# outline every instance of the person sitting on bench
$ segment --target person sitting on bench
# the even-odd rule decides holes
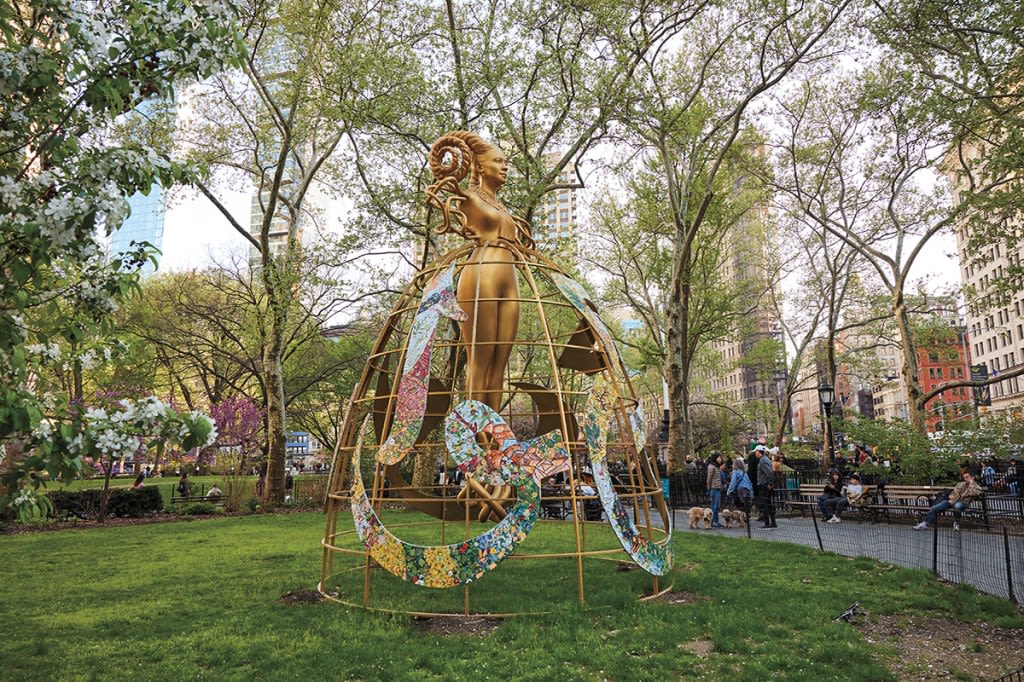
[[[847,508],[854,506],[861,506],[864,502],[864,488],[861,482],[859,474],[855,472],[851,475],[848,483],[841,490],[842,496],[827,505],[833,510],[833,516],[826,521],[829,523],[839,523],[840,521],[842,512]]]
[[[965,469],[961,472],[962,481],[956,485],[946,498],[938,501],[932,506],[922,521],[913,528],[917,530],[925,529],[931,524],[935,523],[938,514],[943,511],[952,508],[954,512],[953,530],[958,532],[961,512],[969,506],[973,500],[981,496],[983,492],[970,471]]]

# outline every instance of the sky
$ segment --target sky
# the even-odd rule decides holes
[[[196,268],[202,268],[225,259],[232,252],[247,254],[248,243],[204,196],[197,193],[184,196],[178,195],[172,198],[166,214],[159,272],[178,272]],[[219,198],[243,226],[248,226],[251,201],[251,192],[232,192],[221,194]]]
[[[196,192],[185,195],[180,193],[172,196],[166,215],[160,272],[178,272],[226,261],[232,253],[248,255],[248,242],[235,231],[210,201]],[[932,240],[919,258],[911,279],[929,276],[933,285],[930,289],[955,287],[960,283],[954,236],[945,233]],[[247,226],[250,220],[251,192],[247,191],[221,192],[219,198],[243,226]],[[332,216],[328,215],[326,220],[330,223]]]

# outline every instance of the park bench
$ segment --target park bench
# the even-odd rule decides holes
[[[807,510],[816,510],[818,498],[824,493],[824,484],[800,484],[797,499],[788,501],[789,506],[800,511],[802,517]],[[842,513],[846,514],[852,512],[872,514],[872,521],[876,520],[876,514],[873,508],[877,487],[872,485],[864,485],[863,503],[846,507]]]
[[[916,521],[931,507],[939,493],[950,490],[953,485],[925,486],[893,485],[873,486],[865,485],[865,504],[847,509],[870,514],[873,522],[877,522],[880,516],[891,522],[891,514],[895,516],[904,516]],[[799,500],[791,504],[803,514],[805,510],[816,504],[825,487],[821,484],[802,484],[800,488]],[[961,513],[968,517],[979,517],[987,529],[989,525],[989,515],[985,496],[983,494],[976,502]]]
[[[198,494],[191,488],[188,495],[182,495],[178,492],[176,487],[172,490],[172,494],[170,501],[172,505],[185,504],[196,502],[207,502],[219,506],[223,505],[224,500],[223,495],[216,501],[210,500],[207,496],[205,485],[201,485]]]

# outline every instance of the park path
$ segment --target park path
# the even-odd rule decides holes
[[[952,531],[948,517],[941,518],[937,532],[934,528],[916,532],[910,523],[878,523],[849,519],[837,524],[818,522],[816,534],[814,521],[810,517],[779,516],[777,529],[762,529],[756,521],[752,524],[750,538],[761,541],[786,542],[818,548],[846,556],[863,556],[905,567],[934,570],[938,577],[951,582],[971,584],[984,593],[1009,599],[1011,584],[1018,603],[1024,603],[1024,536],[1018,533],[1004,535],[1001,528],[989,531],[966,527],[960,532]],[[712,533],[735,537],[747,537],[746,529],[689,529],[685,510],[674,510],[673,521],[675,531],[687,533]]]

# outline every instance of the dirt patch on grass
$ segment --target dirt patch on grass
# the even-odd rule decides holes
[[[278,601],[284,604],[317,604],[322,603],[325,599],[323,595],[319,592],[314,590],[305,590],[303,591],[295,591],[284,593]]]
[[[1018,629],[1001,628],[984,623],[966,623],[936,617],[899,615],[874,616],[858,615],[851,623],[863,633],[867,641],[895,648],[898,653],[886,662],[900,680],[993,680],[1024,667],[1024,632]]]
[[[414,628],[425,634],[448,636],[458,635],[483,637],[489,635],[501,625],[502,619],[493,617],[479,616],[440,616],[438,617],[413,617],[411,621]]]
[[[710,597],[686,591],[670,591],[653,599],[655,601],[673,605],[679,605],[711,600]]]
[[[693,654],[702,660],[707,659],[713,650],[714,646],[712,641],[707,640],[695,640],[681,643],[677,647]]]

